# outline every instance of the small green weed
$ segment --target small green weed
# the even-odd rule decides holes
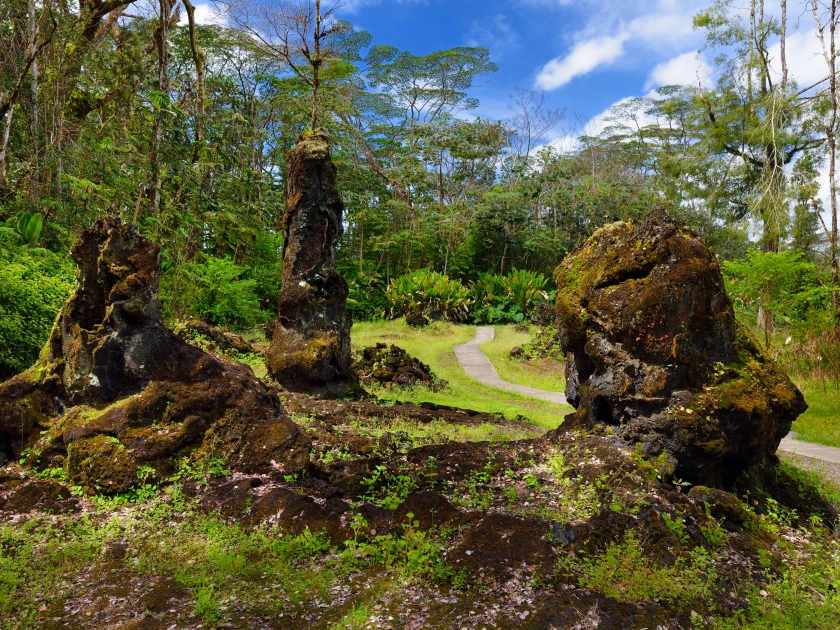
[[[690,560],[679,557],[673,567],[664,567],[654,562],[633,533],[626,535],[620,543],[612,543],[603,555],[593,558],[586,558],[581,563],[580,585],[596,591],[608,597],[626,602],[642,602],[657,599],[669,601],[682,601],[688,604],[705,596],[715,583],[716,573],[709,554],[699,547],[692,551]]]
[[[354,608],[338,622],[331,625],[328,630],[362,630],[366,625],[371,615],[370,609],[367,606],[361,605]]]
[[[361,480],[361,484],[368,486],[368,490],[361,498],[389,510],[394,510],[405,501],[409,494],[418,487],[410,475],[393,475],[377,489],[376,485],[387,471],[387,466],[379,465],[375,469],[371,477]]]
[[[684,520],[679,517],[680,516],[672,517],[670,514],[662,512],[661,516],[667,527],[683,544],[688,543],[689,537]]]

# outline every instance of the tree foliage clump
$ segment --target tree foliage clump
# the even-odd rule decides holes
[[[0,240],[0,379],[5,379],[27,368],[38,358],[40,350],[46,342],[60,306],[70,295],[74,286],[75,267],[67,256],[42,249],[31,249],[13,244],[6,240]]]

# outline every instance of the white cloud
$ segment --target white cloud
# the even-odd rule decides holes
[[[215,6],[208,4],[195,4],[195,20],[198,25],[211,25],[213,24],[223,26],[227,25],[227,20]],[[179,25],[185,25],[188,23],[187,14],[185,10],[180,13]]]
[[[675,85],[700,84],[704,86],[710,86],[710,78],[714,71],[697,52],[688,52],[656,65],[651,72],[645,85],[645,89],[662,86]]]
[[[786,40],[786,54],[790,78],[795,80],[800,88],[807,88],[828,75],[827,66],[820,41],[814,29],[808,31],[796,32],[788,36]],[[771,69],[778,80],[781,76],[780,43],[776,42],[769,50],[771,61]]]
[[[566,58],[559,57],[547,63],[538,73],[537,87],[550,90],[561,86],[575,78],[616,60],[626,52],[654,51],[658,56],[673,55],[675,48],[684,50],[688,47],[702,45],[702,35],[692,28],[692,16],[707,4],[707,0],[651,0],[647,2],[629,3],[624,0],[578,0],[574,3],[579,9],[585,6],[585,24],[575,37],[577,43]],[[573,4],[566,0],[518,0],[530,4],[554,5]],[[650,56],[648,52],[638,57]]]
[[[587,73],[600,66],[610,64],[624,53],[624,43],[628,37],[625,33],[615,36],[599,37],[578,42],[565,57],[558,57],[550,61],[539,71],[536,81],[536,86],[541,89],[552,90],[566,84],[576,77]]]
[[[627,29],[639,43],[652,48],[659,48],[663,47],[671,49],[674,43],[693,37],[693,32],[691,16],[693,11],[681,11],[673,13],[657,13],[639,16],[629,22]]]

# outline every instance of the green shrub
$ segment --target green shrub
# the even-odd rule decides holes
[[[162,301],[169,317],[182,317],[191,315],[215,325],[222,325],[238,330],[250,328],[259,322],[266,321],[272,317],[271,312],[262,309],[257,291],[258,283],[250,274],[250,268],[237,266],[231,259],[207,256],[204,262],[194,260],[178,269],[164,274],[162,281]]]
[[[382,319],[388,310],[389,302],[386,296],[387,285],[379,274],[370,274],[359,273],[358,269],[342,269],[341,272],[348,284],[349,293],[347,303],[347,311],[354,322],[363,321],[373,321]]]
[[[453,320],[462,320],[468,315],[470,302],[469,291],[458,279],[451,279],[444,275],[427,269],[419,269],[392,280],[386,295],[391,307],[391,316],[397,316],[416,311],[438,310],[446,317]]]
[[[706,596],[714,584],[717,576],[709,554],[701,547],[694,548],[689,559],[678,557],[674,565],[669,567],[653,562],[634,534],[628,533],[620,543],[612,542],[603,555],[582,560],[581,586],[598,592],[610,598],[633,603],[654,600],[679,601],[689,604]]]
[[[0,240],[0,381],[5,379],[27,368],[37,360],[40,351],[46,342],[58,311],[73,290],[75,265],[67,254],[54,253],[43,249],[31,249],[16,245],[9,241]]]
[[[470,288],[475,304],[472,315],[474,322],[480,324],[505,323],[521,323],[537,303],[549,300],[549,294],[544,291],[548,281],[543,274],[525,270],[518,270],[513,268],[507,277],[487,272],[480,275]]]
[[[543,274],[525,270],[518,270],[514,267],[509,274],[505,277],[505,285],[507,290],[507,294],[524,312],[528,313],[538,302],[547,300],[548,296],[544,290],[548,282]]]

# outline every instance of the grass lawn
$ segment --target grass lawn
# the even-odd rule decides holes
[[[792,429],[800,440],[836,447],[840,447],[840,391],[836,391],[830,382],[824,392],[822,384],[816,381],[807,380],[796,383],[802,391],[809,406],[808,410],[793,423]]]
[[[509,358],[509,351],[516,346],[523,347],[531,340],[531,335],[526,332],[519,331],[512,325],[505,326],[494,326],[495,337],[492,341],[486,342],[480,346],[491,361],[502,379],[510,382],[543,390],[561,392],[565,391],[564,366],[562,362],[549,358],[530,361],[514,361]]]
[[[397,345],[430,366],[435,374],[449,383],[449,387],[444,391],[432,392],[424,388],[401,390],[392,390],[384,388],[371,388],[373,394],[385,399],[396,399],[418,403],[425,402],[471,409],[482,412],[501,413],[511,420],[520,415],[527,417],[529,422],[547,428],[556,428],[560,423],[564,415],[572,411],[572,407],[553,404],[480,384],[467,377],[458,363],[452,349],[454,345],[464,343],[474,338],[476,327],[437,322],[423,329],[415,329],[407,326],[403,319],[383,322],[363,322],[354,324],[351,333],[352,345],[360,347],[371,346],[378,342]]]

